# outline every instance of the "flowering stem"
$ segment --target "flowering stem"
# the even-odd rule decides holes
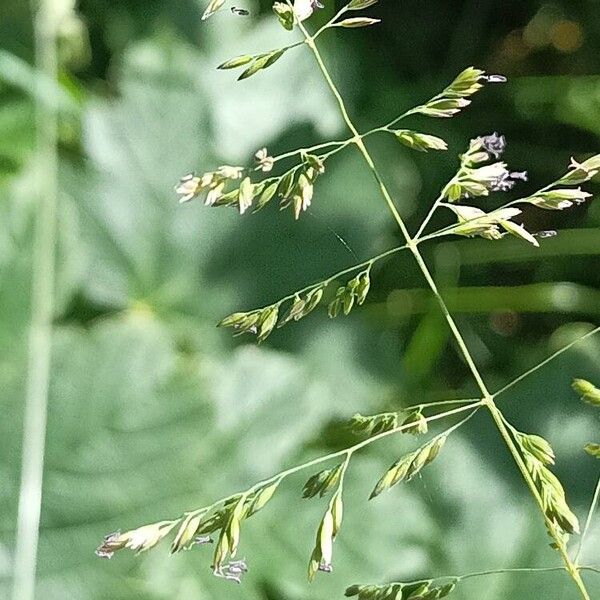
[[[304,152],[309,153],[332,146],[336,146],[337,147],[321,156],[321,158],[325,159],[342,150],[355,142],[355,137],[351,137],[344,140],[331,141],[318,144],[310,147],[293,150],[277,156],[273,157],[273,162],[277,162],[284,159],[300,154]],[[372,129],[362,134],[358,134],[359,138],[363,139],[377,133],[395,133],[388,128],[390,124]],[[395,120],[402,119],[411,114],[412,114],[411,110],[406,112]]]
[[[458,223],[454,223],[430,234],[424,236],[415,241],[416,243],[420,243],[444,236],[451,235],[455,229]],[[466,220],[460,224],[465,225],[471,221],[475,221],[478,217],[475,218]]]
[[[429,241],[433,239],[449,235],[452,235],[458,226],[464,226],[476,221],[480,220],[483,216],[477,216],[458,223],[453,223],[427,235],[415,240],[416,243],[420,243],[424,241]],[[520,203],[526,203],[525,199],[520,199],[508,203],[493,210],[490,214]],[[450,206],[447,204],[443,204],[443,197],[437,199],[428,216],[429,220],[433,214],[433,211],[441,205],[448,207]],[[419,230],[421,233],[424,228],[422,227]],[[416,237],[418,238],[418,233]]]
[[[545,515],[543,502],[520,454],[503,421],[501,412],[496,406],[475,364],[460,332],[443,299],[437,290],[437,286],[430,272],[395,205],[361,137],[349,116],[343,99],[333,81],[313,40],[303,24],[299,21],[298,25],[304,36],[329,87],[337,102],[344,120],[354,137],[354,141],[371,171],[387,204],[403,235],[422,273],[430,287],[450,328],[462,354],[483,396],[482,402],[490,410],[492,417],[521,472],[549,527],[549,531],[563,560],[566,569],[575,583],[581,595],[584,600],[591,600],[576,566],[570,560],[563,541]]]
[[[321,158],[325,159],[342,150],[355,142],[355,137],[351,137],[344,140],[331,141],[318,144],[311,147],[296,149],[277,156],[273,157],[273,162],[277,162],[284,159],[303,153],[311,153],[331,146],[335,146],[337,147],[321,156]],[[357,136],[362,139],[363,139],[377,133],[395,133],[388,129],[389,125],[375,128]],[[412,114],[409,110],[408,112],[397,118],[399,119]],[[258,166],[256,170],[259,170]]]
[[[260,308],[265,308],[268,306],[280,305],[285,302],[292,299],[296,296],[312,290],[319,287],[325,287],[333,281],[344,275],[351,273],[360,269],[370,269],[376,262],[405,250],[409,249],[409,244],[395,247],[361,262],[346,268],[333,274],[326,278],[297,290],[281,298],[272,304]],[[419,239],[413,238],[414,243],[417,244],[448,234],[448,226],[432,233]],[[437,198],[436,202],[438,206],[441,202],[441,198]],[[433,207],[429,214],[432,214],[435,209]],[[453,224],[450,229],[455,228]],[[536,368],[545,364],[543,363]],[[575,342],[585,338],[581,338]]]
[[[343,490],[345,475],[351,459],[353,453],[351,450],[346,453],[345,459],[341,467],[339,479],[339,483],[337,488],[337,492],[341,494]]]

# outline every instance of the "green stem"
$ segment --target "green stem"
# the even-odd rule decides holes
[[[277,162],[281,160],[295,156],[304,152],[309,153],[332,146],[337,146],[334,149],[324,154],[321,158],[326,159],[347,147],[355,142],[355,138],[351,137],[344,140],[339,140],[321,143],[310,147],[293,150],[277,156],[273,157],[273,161]],[[362,134],[357,135],[359,138],[364,139],[376,133],[389,133],[393,134],[394,132],[388,129],[389,125],[385,125],[370,130]],[[397,118],[395,122],[412,114],[412,111],[408,111]],[[260,170],[259,166],[254,170]],[[313,39],[317,36],[315,35]]]
[[[354,451],[348,451],[344,461],[341,468],[339,482],[337,489],[337,493],[341,494],[343,491],[344,481],[347,470]]]
[[[325,65],[317,47],[301,21],[298,25],[304,36],[330,89],[338,104],[343,118],[354,137],[354,141],[377,182],[380,190],[406,241],[407,245],[413,254],[418,265],[436,298],[446,320],[483,396],[483,401],[489,409],[500,432],[521,472],[547,523],[548,522],[541,498],[531,476],[528,472],[522,458],[519,453],[504,424],[499,410],[496,406],[474,362],[459,330],[445,304],[415,242],[411,237],[404,222],[395,206],[391,197],[361,137],[349,116],[346,106]],[[571,562],[565,549],[563,541],[552,526],[549,530],[555,542],[563,560],[566,569],[577,586],[583,599],[590,600],[588,593],[577,569]]]
[[[480,215],[463,221],[459,223],[453,223],[421,238],[415,241],[419,243],[448,235],[453,235],[458,226],[462,227],[471,223],[478,221],[484,217],[484,215]],[[524,201],[520,200],[510,202],[495,209],[487,214],[489,215],[518,203],[523,203]],[[438,198],[434,206],[434,210],[438,208],[441,205],[449,208],[451,205],[443,203],[443,198]],[[432,216],[433,210],[428,217]],[[418,231],[422,232],[422,228]]]
[[[530,573],[557,572],[566,570],[564,566],[558,566],[554,567],[543,567],[503,568],[486,570],[459,575],[450,575],[437,578],[435,581],[446,580],[453,580],[457,582],[469,579],[491,575],[507,574]],[[600,574],[600,567],[589,565],[585,565],[578,568],[583,571],[588,571]],[[428,579],[421,579],[405,582],[394,582],[401,585],[425,583],[431,581]]]
[[[465,342],[463,337],[439,292],[436,284],[424,260],[416,247],[413,250],[414,257],[438,303],[443,314],[453,334],[460,351],[470,370],[481,392],[484,397],[489,397],[490,394],[477,368]]]
[[[33,245],[32,283],[31,294],[31,319],[29,333],[29,349],[24,411],[20,490],[19,494],[12,599],[17,600],[33,600],[35,593],[35,581],[41,507],[51,353],[56,237],[56,219],[58,195],[58,161],[57,148],[58,128],[56,108],[43,101],[43,89],[39,89],[36,111],[37,151],[37,180],[43,183],[43,190],[39,187],[39,204],[35,213],[35,231]],[[58,68],[56,41],[56,15],[52,0],[42,0],[36,13],[34,27],[35,33],[36,61],[43,78],[38,78],[39,85],[43,88],[43,80],[55,80]]]
[[[394,134],[394,130],[389,128],[411,115],[416,113],[420,107],[414,107],[401,114],[385,125],[374,128],[362,134],[356,132],[354,136],[343,140],[331,141],[318,144],[310,147],[293,150],[273,157],[273,162],[277,162],[281,160],[295,156],[304,152],[310,153],[332,146],[337,147],[321,156],[322,159],[326,159],[340,151],[346,147],[356,142],[357,137],[362,140],[377,133],[383,133]],[[289,48],[306,44],[310,45],[309,39],[313,41],[325,30],[331,26],[331,21],[318,30],[314,35],[288,47]],[[343,8],[333,19],[338,18],[347,9]],[[260,170],[259,166],[254,170]],[[443,200],[440,197],[439,201]]]
[[[321,143],[310,147],[293,150],[273,157],[273,161],[276,162],[305,152],[310,153],[332,146],[337,147],[321,156],[324,159],[328,158],[355,142],[355,138],[351,137],[344,140],[339,140]],[[363,139],[377,133],[395,133],[389,129],[389,124],[369,130],[357,137]],[[397,117],[394,123],[410,115],[414,112],[410,110]],[[254,170],[260,170],[259,166]],[[313,38],[315,40],[316,34]]]
[[[490,395],[472,359],[460,332],[457,327],[437,289],[436,285],[433,279],[392,199],[390,194],[356,128],[350,118],[344,102],[325,65],[318,49],[303,24],[299,22],[299,27],[305,36],[307,44],[312,51],[319,67],[339,106],[343,118],[354,137],[354,141],[377,182],[380,190],[406,241],[406,245],[412,252],[422,272],[429,284],[435,296],[454,335],[464,357],[484,397],[488,397]]]
[[[408,244],[395,247],[361,262],[346,268],[331,275],[326,278],[315,283],[310,284],[283,297],[271,304],[255,309],[260,310],[269,306],[280,305],[285,302],[292,299],[296,296],[312,290],[319,287],[326,286],[333,281],[345,275],[364,268],[370,269],[376,262],[409,248]],[[438,236],[443,230],[439,230],[418,240],[413,238],[415,244],[420,244],[433,238]],[[585,338],[580,338],[578,341]],[[523,377],[527,376],[524,373]]]
[[[419,239],[440,204],[444,200],[444,196],[441,194],[435,201],[432,206],[430,210],[421,224],[418,229],[414,237],[416,243]]]
[[[348,10],[347,6],[343,6],[327,23],[317,30],[315,34],[312,37],[313,40],[318,38],[324,31],[334,26],[334,22]],[[304,39],[302,43],[306,42]]]
[[[385,125],[365,134],[366,135],[377,132],[391,132],[390,128],[394,126],[402,120],[409,116],[418,112],[418,110],[422,106],[418,106],[410,109],[406,111]]]
[[[517,377],[493,394],[494,398],[502,394],[533,373],[549,363],[568,350],[577,344],[600,332],[600,326],[599,326],[556,351],[543,361],[526,371]]]
[[[502,574],[529,573],[552,572],[565,571],[565,566],[558,566],[556,567],[526,568],[516,568],[496,569],[470,573],[465,575],[455,577],[458,581],[490,575]],[[593,566],[581,566],[578,570],[583,570],[600,573],[600,569]]]
[[[324,287],[336,279],[343,276],[358,270],[366,268],[370,269],[374,263],[399,252],[407,249],[406,245],[393,248],[360,263],[356,264],[337,272],[334,274],[316,283],[311,284],[281,298],[274,303],[261,308],[266,308],[267,306],[280,305],[285,302],[292,299],[296,296],[312,290],[319,287]]]
[[[273,157],[273,162],[277,162],[303,153],[312,153],[318,150],[330,147],[331,146],[339,146],[340,148],[344,147],[350,143],[347,139],[342,141],[333,141],[321,143],[310,147],[293,150],[277,156]],[[259,170],[260,167],[258,167],[254,170]]]
[[[429,408],[446,405],[467,404],[475,404],[481,400],[479,399],[456,399],[454,400],[449,400],[434,402],[424,403],[406,407],[402,409],[403,411]]]
[[[581,555],[584,545],[585,539],[589,530],[594,513],[597,507],[598,503],[600,499],[600,477],[596,484],[592,502],[588,513],[583,531],[580,540],[578,549],[573,561],[577,564]]]

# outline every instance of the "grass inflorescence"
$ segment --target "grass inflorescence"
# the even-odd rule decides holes
[[[446,321],[478,387],[480,398],[416,405],[402,411],[366,416],[356,414],[349,422],[350,429],[363,439],[348,447],[285,470],[244,490],[170,520],[109,534],[96,551],[99,556],[110,557],[118,550],[148,551],[174,532],[171,549],[174,553],[214,541],[213,574],[240,583],[249,565],[236,557],[245,520],[264,509],[290,475],[329,463],[308,477],[301,495],[308,500],[328,497],[322,519],[316,526],[315,545],[308,563],[308,578],[312,581],[319,572],[332,572],[334,542],[343,527],[344,477],[356,452],[389,436],[400,434],[427,435],[433,422],[463,417],[396,460],[374,483],[371,499],[402,482],[407,482],[437,458],[454,431],[480,410],[488,411],[539,508],[543,522],[566,571],[584,600],[591,599],[579,572],[597,568],[577,564],[581,548],[600,495],[600,482],[595,492],[576,557],[571,559],[568,539],[579,532],[579,521],[570,509],[564,487],[551,469],[557,459],[548,441],[536,434],[522,432],[508,422],[496,401],[501,394],[573,346],[573,342],[491,394],[454,319],[451,314],[422,255],[420,244],[447,236],[480,237],[493,242],[510,235],[538,248],[546,235],[528,231],[519,220],[524,205],[544,210],[562,211],[587,200],[591,195],[580,187],[600,172],[600,154],[578,163],[574,159],[560,177],[534,193],[504,202],[492,211],[477,206],[479,201],[492,195],[502,197],[528,178],[525,171],[513,171],[502,159],[507,140],[496,132],[474,137],[459,158],[455,174],[441,190],[415,234],[411,235],[365,143],[373,135],[391,135],[403,146],[419,152],[442,152],[448,149],[445,139],[409,127],[412,114],[437,119],[453,118],[466,108],[486,85],[503,84],[507,78],[472,67],[465,69],[437,95],[364,133],[359,132],[317,46],[317,38],[330,29],[352,29],[376,26],[379,20],[357,12],[376,4],[378,0],[350,0],[324,25],[311,34],[305,24],[321,4],[316,0],[288,0],[273,3],[274,16],[287,31],[300,33],[300,38],[291,44],[259,54],[236,56],[217,67],[225,71],[241,69],[240,80],[260,74],[293,50],[303,47],[313,54],[317,66],[336,101],[349,133],[347,139],[330,141],[272,156],[266,148],[259,148],[246,165],[221,165],[199,175],[193,173],[183,176],[176,189],[183,203],[202,197],[205,205],[235,207],[241,214],[260,210],[273,203],[291,211],[297,220],[319,196],[319,180],[327,175],[328,158],[351,147],[357,149],[371,172],[377,188],[405,239],[403,244],[325,278],[262,307],[237,312],[223,318],[219,325],[265,340],[280,327],[299,321],[323,305],[331,318],[346,315],[364,303],[372,286],[372,264],[405,251],[412,254]],[[553,567],[543,569],[504,569],[425,580],[372,585],[353,584],[345,594],[363,600],[433,600],[450,595],[463,579],[503,573],[518,572],[538,573],[558,570]],[[577,378],[572,387],[591,406],[600,406],[600,392],[593,384]],[[440,209],[453,219],[443,228],[426,234],[431,217]],[[225,9],[226,0],[211,0],[202,17],[206,19]],[[599,444],[589,442],[585,450],[593,456],[600,457]],[[580,340],[600,331],[598,327]]]

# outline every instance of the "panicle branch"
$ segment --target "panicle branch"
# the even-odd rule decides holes
[[[412,407],[412,412],[419,414],[418,421],[408,418],[394,427],[385,429],[345,449],[325,455],[288,469],[254,485],[245,491],[221,499],[208,506],[190,511],[175,519],[154,523],[123,532],[119,531],[108,534],[97,549],[96,554],[103,558],[111,558],[118,550],[129,549],[139,554],[153,548],[178,526],[177,532],[171,545],[171,554],[213,542],[212,534],[218,533],[212,563],[213,574],[239,583],[248,566],[245,560],[235,560],[240,540],[241,526],[243,522],[261,510],[273,497],[282,481],[289,476],[319,464],[343,457],[343,461],[332,468],[326,469],[310,477],[304,486],[303,498],[322,497],[336,488],[317,531],[316,543],[309,564],[309,579],[312,580],[318,571],[331,572],[333,542],[341,527],[343,509],[342,494],[345,473],[355,452],[386,437],[400,433],[415,433],[418,426],[422,432],[426,432],[428,423],[469,411],[467,418],[452,426],[434,439],[448,435],[475,414],[483,401],[456,400],[452,403],[466,402],[461,406],[427,416],[421,413],[427,408],[433,408],[436,404],[423,404]],[[356,415],[349,426],[355,427]]]

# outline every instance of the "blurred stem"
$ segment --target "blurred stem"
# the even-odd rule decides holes
[[[505,311],[517,313],[548,313],[559,312],[563,314],[600,315],[600,290],[566,282],[545,282],[513,286],[480,286],[444,287],[444,300],[452,313],[486,314]],[[388,318],[391,323],[411,315],[430,312],[430,291],[427,287],[410,289],[402,289],[401,300],[375,302],[368,305],[367,312],[382,318]]]
[[[38,193],[39,204],[35,213],[31,294],[31,317],[29,333],[29,350],[24,414],[20,486],[14,563],[13,600],[33,600],[35,592],[36,565],[41,507],[51,349],[56,235],[56,218],[58,193],[57,118],[56,108],[43,100],[43,89],[37,94],[36,119],[37,142],[36,163],[36,179],[44,184]],[[56,16],[52,0],[41,0],[37,8],[34,25],[37,66],[43,78],[55,81],[57,73]],[[45,81],[41,78],[39,84],[42,89]]]
[[[576,566],[572,563],[566,551],[564,543],[546,516],[542,500],[521,456],[505,425],[500,411],[496,406],[479,372],[460,332],[444,301],[430,272],[396,207],[361,137],[349,116],[344,102],[324,63],[316,44],[302,23],[297,23],[305,38],[308,46],[313,53],[320,69],[338,104],[343,118],[354,137],[354,141],[378,184],[380,191],[397,223],[421,271],[433,293],[452,332],[464,359],[468,365],[483,397],[482,401],[490,411],[494,421],[520,470],[545,519],[546,523],[560,553],[567,571],[575,583],[584,600],[591,600]]]

